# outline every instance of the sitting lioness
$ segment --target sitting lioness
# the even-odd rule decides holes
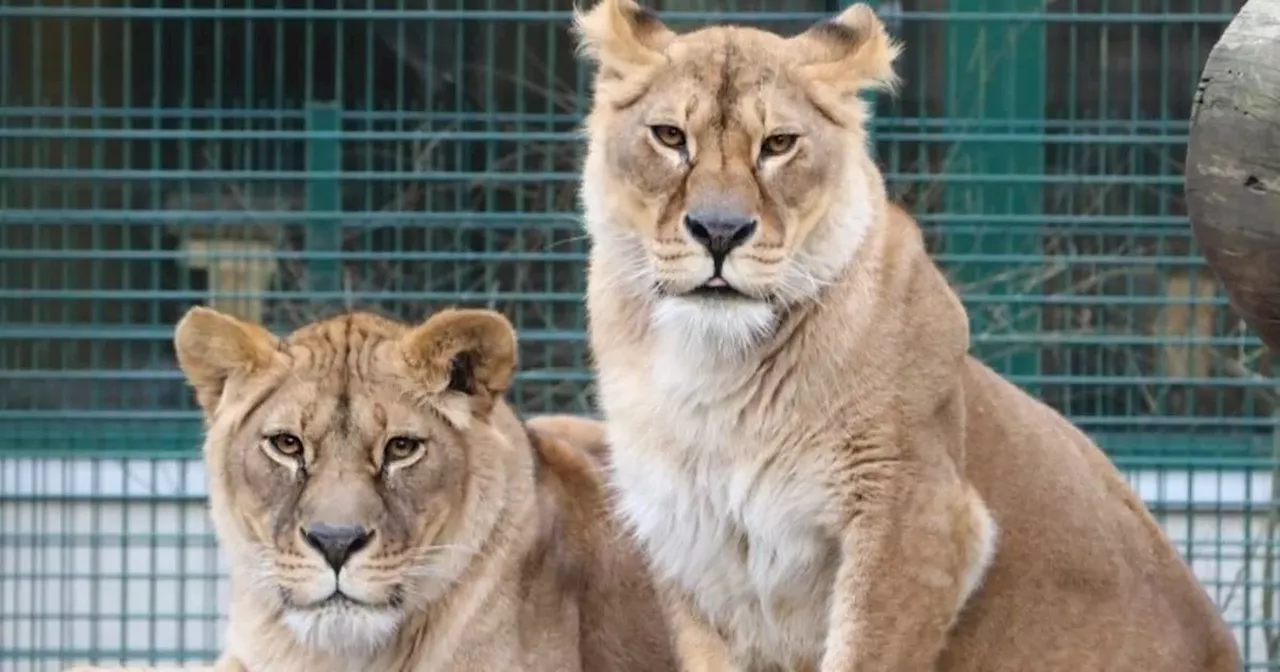
[[[686,671],[917,672],[1235,672],[1240,666],[1236,645],[1217,610],[1144,507],[1101,451],[1065,419],[968,355],[968,319],[956,294],[926,254],[920,230],[906,213],[888,204],[883,178],[868,153],[867,108],[858,93],[892,85],[897,47],[871,9],[860,4],[791,38],[742,26],[715,26],[679,35],[630,0],[604,0],[575,19],[581,47],[596,62],[582,193],[591,248],[588,288],[589,330],[620,513],[647,549]]]
[[[666,627],[642,561],[611,526],[595,454],[603,448],[556,435],[555,421],[539,430],[524,427],[503,399],[515,365],[515,335],[510,323],[493,311],[446,310],[413,328],[368,314],[351,314],[309,325],[280,340],[259,326],[204,308],[193,308],[175,328],[177,358],[208,420],[204,449],[215,532],[230,562],[231,596],[226,651],[216,664],[219,672],[651,672],[675,668]]]

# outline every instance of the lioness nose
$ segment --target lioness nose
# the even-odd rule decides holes
[[[689,213],[685,218],[685,226],[690,235],[695,241],[704,246],[718,263],[734,249],[746,242],[756,230],[757,222],[749,218],[711,214]]]
[[[349,558],[368,545],[374,533],[358,525],[345,525],[333,526],[322,523],[316,523],[303,528],[302,532],[306,542],[321,553],[330,567],[337,571],[344,565]]]

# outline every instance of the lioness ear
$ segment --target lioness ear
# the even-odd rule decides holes
[[[655,15],[632,0],[600,0],[596,6],[585,13],[575,5],[574,12],[574,29],[578,42],[578,51],[600,65],[599,76],[607,78],[624,78],[645,68],[661,63],[663,59],[662,51],[675,35]]]
[[[260,325],[249,323],[209,308],[196,306],[190,309],[175,327],[174,344],[178,362],[188,382],[195,391],[198,403],[207,415],[211,415],[217,406],[228,379],[236,373],[250,373],[271,364],[279,340]]]
[[[901,46],[890,37],[884,25],[870,6],[857,2],[835,17],[817,24],[791,39],[796,43],[801,61],[801,70],[807,79],[821,82],[835,89],[840,95],[851,95],[861,91],[878,89],[891,91],[897,86],[898,78],[894,70],[894,62],[901,52]]]
[[[402,336],[401,347],[409,367],[429,391],[436,393],[450,391],[462,393],[473,399],[473,413],[483,417],[507,390],[516,364],[516,335],[511,323],[499,313],[487,310],[449,310],[435,314],[423,324]]]

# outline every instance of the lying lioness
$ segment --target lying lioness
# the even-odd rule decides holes
[[[205,308],[193,308],[179,323],[174,336],[178,360],[208,419],[204,454],[210,481],[211,512],[219,542],[230,560],[232,590],[226,651],[216,664],[219,672],[535,672],[660,671],[674,668],[669,639],[642,562],[609,523],[593,444],[578,448],[545,424],[541,430],[524,427],[503,399],[515,365],[515,334],[506,319],[491,311],[447,310],[412,328],[365,313],[320,321],[279,340],[263,328]]]
[[[744,26],[713,26],[680,35],[630,0],[603,0],[576,18],[583,51],[596,62],[582,193],[591,247],[588,304],[590,337],[620,510],[649,551],[688,672],[1237,672],[1241,660],[1220,614],[1142,504],[1098,448],[1066,420],[968,355],[968,322],[962,304],[929,257],[911,216],[889,204],[882,176],[868,152],[864,91],[892,85],[897,48],[871,9],[860,4],[791,38]]]

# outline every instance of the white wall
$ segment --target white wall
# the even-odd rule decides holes
[[[205,510],[203,469],[198,461],[16,460],[0,461],[0,672],[58,670],[68,662],[89,662],[94,651],[100,652],[99,662],[141,664],[199,662],[219,649],[226,589],[225,565],[215,546]],[[1162,524],[1183,553],[1189,552],[1194,570],[1231,620],[1261,620],[1265,515],[1271,492],[1269,474],[1214,473],[1142,473],[1129,474],[1132,482],[1149,505],[1186,510],[1189,503],[1200,509],[1197,513],[1160,516]],[[1253,662],[1263,663],[1262,628],[1253,626],[1244,642]],[[1248,548],[1255,557],[1248,565],[1244,562]],[[1259,512],[1245,514],[1249,502]]]

